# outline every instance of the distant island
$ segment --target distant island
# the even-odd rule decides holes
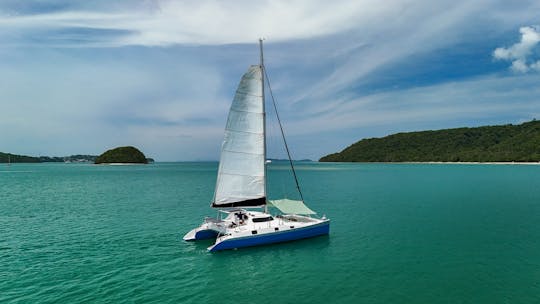
[[[97,157],[96,155],[83,155],[77,154],[79,155],[74,155],[63,157],[56,157],[40,156],[39,158],[41,163],[42,162],[60,162],[73,163],[94,162]]]
[[[149,161],[141,151],[136,148],[132,146],[127,146],[123,147],[119,147],[112,149],[108,150],[96,158],[95,163],[96,164],[124,163],[128,163],[147,164]]]
[[[7,153],[0,152],[0,163],[34,163],[57,162],[73,163],[90,162],[94,162],[97,156],[93,155],[74,155],[61,157],[57,157],[41,156],[37,157]]]
[[[9,153],[0,152],[0,163],[95,163],[98,157],[97,155],[90,155],[80,154],[68,156],[61,157],[53,156],[42,156],[36,157],[32,156],[20,155]],[[150,158],[145,158],[146,162],[143,163],[154,163],[154,159]],[[141,159],[137,159],[137,161],[133,161],[130,163],[136,163]],[[127,155],[130,155],[129,151]]]
[[[23,163],[21,162],[28,163],[38,163],[40,162],[39,158],[29,156],[12,154],[10,153],[6,153],[0,152],[0,163]]]
[[[268,158],[267,160],[278,162],[289,162],[289,159],[284,159],[286,158],[281,159],[280,157],[280,159],[272,158]],[[299,159],[297,160],[293,159],[294,162],[312,162],[312,160],[310,159]]]
[[[462,128],[402,133],[398,133],[381,138],[371,138],[358,141],[340,152],[322,157],[319,161],[324,162],[540,162],[540,121],[533,120],[519,125],[511,125],[486,126],[473,128]]]

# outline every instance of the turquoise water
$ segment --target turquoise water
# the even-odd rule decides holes
[[[215,214],[209,207],[215,181],[217,163],[165,163],[145,166],[104,166],[65,164],[17,164],[0,167],[0,303],[211,303],[427,303],[540,303],[540,166],[514,165],[305,164],[297,165],[307,204],[332,219],[330,236],[276,245],[214,253],[206,252],[210,242],[186,243],[181,240],[182,235],[199,224],[204,216]],[[269,168],[270,196],[294,196],[289,173],[284,165],[274,162]]]

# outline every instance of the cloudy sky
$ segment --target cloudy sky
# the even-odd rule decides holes
[[[258,62],[258,37],[265,37],[265,62],[294,157],[316,159],[328,153],[335,152],[362,138],[384,136],[395,132],[524,122],[540,116],[540,1],[461,0],[417,1],[370,0],[238,1],[97,0],[93,1],[49,0],[0,0],[0,151],[29,155],[98,154],[109,148],[132,144],[158,161],[217,160],[228,109],[239,79],[248,66]],[[271,157],[283,157],[277,138],[269,140]],[[272,137],[276,134],[274,127],[268,127]]]

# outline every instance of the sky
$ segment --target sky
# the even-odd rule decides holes
[[[265,64],[294,159],[314,159],[338,151],[363,138],[380,137],[399,132],[527,122],[540,116],[540,1],[456,0],[423,1],[315,0],[285,1],[213,0],[179,1],[156,0],[90,1],[56,0],[0,0],[0,151],[28,155],[65,156],[75,154],[97,154],[118,146],[133,145],[158,161],[218,160],[229,107],[240,78],[249,65],[259,62],[258,38],[264,37]],[[285,155],[269,110],[269,157],[282,159]]]

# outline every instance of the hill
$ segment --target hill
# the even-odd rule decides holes
[[[519,125],[510,125],[488,126],[472,128],[461,128],[403,133],[399,133],[380,138],[373,138],[360,140],[342,151],[322,157],[319,161],[324,162],[426,162],[431,161],[444,162],[540,162],[540,121],[533,120]]]
[[[102,154],[95,159],[95,164],[110,163],[136,163],[147,164],[148,160],[142,152],[136,148],[131,146],[127,146],[125,147],[118,147],[107,151]]]
[[[0,152],[0,163],[9,163],[7,162],[16,163],[39,163],[40,159],[38,157],[34,157],[22,155],[17,155],[9,153],[6,153]]]
[[[58,162],[94,162],[97,156],[89,155],[74,155],[61,157],[57,157],[43,156],[36,157],[6,153],[0,152],[0,163],[9,163],[7,162],[16,163],[35,163]]]

